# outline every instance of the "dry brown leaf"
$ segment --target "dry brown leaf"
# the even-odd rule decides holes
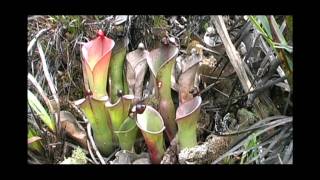
[[[83,148],[87,149],[87,136],[85,131],[77,122],[76,118],[70,112],[66,111],[60,111],[60,116],[61,126],[66,132],[68,136],[78,142]]]
[[[38,136],[34,136],[30,138],[28,138],[28,144],[30,144],[37,141],[42,139],[42,138]]]
[[[127,54],[126,58],[126,62],[127,70],[126,74],[129,90],[129,94],[134,94],[135,97],[134,102],[141,99],[142,98],[143,86],[144,77],[147,70],[147,62],[146,60],[151,57],[149,57],[149,52],[143,48],[138,48],[138,49]]]
[[[193,99],[193,95],[189,92],[194,88],[195,88],[195,80],[196,74],[198,70],[199,66],[199,62],[200,62],[203,56],[200,54],[196,54],[196,52],[195,52],[190,56],[189,56],[185,59],[181,61],[181,74],[179,77],[178,83],[179,85],[179,102],[182,103],[183,103],[192,99]]]

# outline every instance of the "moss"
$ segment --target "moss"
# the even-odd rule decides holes
[[[206,32],[206,31],[209,26],[207,22],[203,22],[201,25],[202,29],[201,30],[202,32]]]
[[[79,147],[77,147],[74,151],[73,149],[72,156],[66,159],[59,164],[85,164],[87,163],[86,156],[82,149]]]

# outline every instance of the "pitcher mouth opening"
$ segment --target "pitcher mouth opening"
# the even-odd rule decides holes
[[[158,134],[164,131],[165,129],[164,122],[160,114],[160,113],[150,106],[146,106],[146,108],[142,114],[137,114],[137,119],[136,123],[139,128],[144,131],[151,134]],[[160,121],[161,125],[160,123],[161,127],[160,130],[154,131],[148,130],[151,129],[147,127],[147,123],[148,119],[152,119],[150,118],[157,118],[157,121]],[[153,117],[147,117],[147,119],[143,113],[150,112],[153,114]]]
[[[150,59],[150,56],[148,51],[147,50],[143,50],[137,49],[133,51],[128,53],[126,56],[126,61],[130,64],[133,69],[135,69],[138,64],[142,62],[148,60],[146,59]]]
[[[102,39],[108,41],[106,42],[109,46],[108,47],[102,55],[96,59],[94,59],[95,63],[94,64],[90,63],[89,62],[89,49],[92,48],[94,42],[89,41],[82,46],[81,51],[83,55],[83,58],[84,62],[88,64],[91,70],[93,70],[95,66],[98,62],[98,60],[103,58],[105,56],[110,52],[111,52],[115,45],[115,41],[107,37],[103,37],[105,39]],[[102,38],[101,37],[97,37],[100,38]]]
[[[165,59],[161,64],[159,67],[155,67],[155,62],[156,56],[160,56],[161,52],[161,47],[153,50],[149,53],[150,57],[151,58],[147,59],[148,66],[149,66],[151,70],[153,75],[156,76],[158,71],[163,67],[171,60],[176,56],[178,55],[179,49],[173,45],[169,44],[171,45],[165,48],[171,49],[173,50],[169,50],[168,55],[164,58],[162,59]]]
[[[200,96],[197,96],[193,98],[193,99],[182,104],[177,108],[176,117],[176,121],[178,121],[185,117],[189,116],[191,114],[199,108],[201,104],[202,100]]]
[[[105,106],[111,108],[109,107],[114,107],[118,104],[120,103],[121,99],[129,100],[133,100],[134,99],[134,95],[130,95],[132,94],[129,95],[125,95],[119,98],[116,103],[113,104],[109,101],[108,100],[105,104]]]

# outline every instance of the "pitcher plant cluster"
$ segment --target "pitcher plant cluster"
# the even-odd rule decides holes
[[[92,127],[93,137],[95,143],[98,149],[103,155],[107,156],[114,152],[116,147],[120,147],[121,149],[134,152],[136,139],[141,132],[148,149],[150,157],[152,163],[159,164],[161,161],[166,149],[166,144],[170,143],[177,135],[179,150],[193,147],[197,145],[197,122],[200,117],[200,108],[202,100],[200,96],[191,93],[194,88],[194,81],[198,67],[201,58],[193,54],[185,57],[186,63],[177,79],[179,98],[178,108],[174,105],[171,93],[172,85],[172,74],[180,48],[168,41],[161,41],[161,47],[148,51],[141,42],[135,51],[127,52],[129,39],[122,38],[114,40],[106,36],[102,30],[99,30],[96,38],[83,44],[81,48],[81,56],[84,84],[84,97],[74,102],[82,110]],[[56,131],[54,123],[49,116],[42,116],[51,131]],[[32,148],[38,151],[42,151],[40,144],[32,144]],[[150,90],[149,96],[145,97],[144,92],[147,88]],[[149,77],[148,88],[147,87],[145,79]],[[32,94],[28,91],[28,97],[33,98]],[[156,101],[146,101],[152,97]],[[35,133],[30,131],[29,136]]]

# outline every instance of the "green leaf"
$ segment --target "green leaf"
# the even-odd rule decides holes
[[[292,26],[293,28],[292,23],[292,18],[293,20],[292,16],[286,16],[286,20],[285,18],[287,26],[288,30],[288,31],[292,32]]]
[[[288,45],[278,43],[274,43],[275,46],[273,47],[280,49],[284,49],[290,53],[294,52],[293,51],[293,47]]]
[[[247,142],[243,145],[245,150],[242,155],[240,163],[241,164],[245,163],[245,161],[248,161],[258,155],[258,151],[257,151],[259,144],[258,139],[257,141],[257,136],[254,132],[253,134],[251,134]]]
[[[268,35],[263,29],[260,25],[259,23],[254,16],[249,16],[249,18],[251,22],[254,26],[255,28],[256,26],[257,31],[259,31],[269,44],[274,50],[274,45],[272,39],[270,39],[270,37]]]
[[[272,40],[272,35],[270,27],[268,20],[266,16],[256,16],[257,18],[261,23],[263,28],[267,34],[270,39]]]
[[[286,21],[284,20],[280,27],[280,31],[282,34],[286,26]]]
[[[285,55],[289,68],[292,73],[293,70],[293,65],[291,57],[286,54],[288,53],[285,53]]]
[[[287,31],[286,35],[287,41],[290,43],[292,43],[292,27],[293,29],[292,24],[292,16],[286,16],[286,20],[285,18]]]
[[[45,109],[37,98],[32,92],[28,90],[28,102],[33,111],[37,112],[36,113],[40,118],[48,127],[52,132],[54,132],[56,131],[55,126],[55,121],[50,117]]]
[[[274,32],[276,36],[277,36],[280,41],[281,44],[288,45],[282,33],[281,32],[279,27],[274,17],[275,16],[270,16],[270,19],[271,25],[273,28],[275,32]]]
[[[28,142],[28,148],[33,151],[37,152],[41,154],[43,151],[44,150],[43,147],[42,143],[40,141],[36,141],[29,144]],[[39,136],[37,132],[32,128],[28,126],[28,139],[36,136]]]

